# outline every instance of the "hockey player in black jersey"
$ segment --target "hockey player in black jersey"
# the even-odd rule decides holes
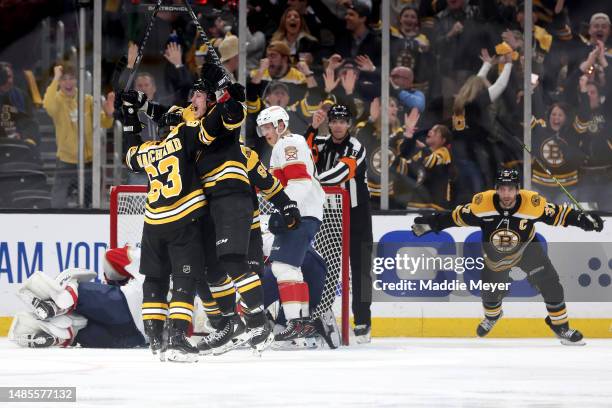
[[[260,214],[257,188],[266,200],[273,204],[282,216],[287,225],[298,226],[300,221],[300,214],[295,202],[291,200],[284,191],[283,187],[279,180],[274,177],[261,162],[256,152],[245,146],[241,146],[242,152],[246,158],[248,175],[251,185],[251,197],[254,209],[252,219],[247,260],[249,271],[255,272],[260,279],[263,275],[263,263],[264,259],[262,235],[260,227]],[[211,350],[215,354],[220,354],[236,347],[243,343],[241,328],[233,333],[229,330],[224,330],[222,313],[217,302],[212,297],[205,282],[201,282],[198,288],[198,293],[201,299],[208,318],[216,332],[204,337],[198,345],[199,349],[204,352]],[[249,308],[247,303],[241,298],[241,309],[248,313]],[[223,299],[232,299],[236,296],[228,296]],[[250,317],[245,314],[246,319]],[[207,263],[211,260],[207,258]],[[231,288],[226,289],[231,292]]]
[[[170,361],[194,361],[198,353],[197,348],[190,344],[185,336],[193,314],[193,303],[198,275],[203,271],[202,240],[199,219],[204,212],[205,198],[195,167],[195,157],[201,146],[198,137],[200,130],[199,122],[184,123],[174,128],[163,140],[142,142],[139,134],[142,128],[136,112],[146,103],[146,95],[134,91],[122,93],[124,120],[124,132],[129,148],[125,158],[128,169],[137,172],[146,172],[149,180],[142,239],[142,259],[139,271],[146,277],[143,286],[144,295],[142,309],[145,331],[153,352],[160,352],[163,359],[165,353]],[[173,286],[172,295],[169,305],[167,300],[171,275]],[[167,343],[163,330],[168,318]]]
[[[201,129],[199,136],[203,146],[196,163],[198,174],[208,202],[209,218],[205,217],[204,234],[206,253],[214,252],[218,261],[218,268],[207,264],[207,279],[213,297],[219,306],[224,317],[220,326],[222,331],[234,332],[241,329],[240,318],[233,312],[235,286],[246,306],[245,315],[246,324],[251,336],[249,341],[252,347],[261,351],[273,340],[263,308],[263,292],[259,276],[249,268],[247,257],[252,219],[254,209],[250,196],[251,190],[245,156],[242,152],[239,137],[246,113],[244,87],[237,83],[230,83],[221,67],[207,62],[202,68],[200,79],[193,86],[192,109]],[[215,247],[210,246],[211,239]]]
[[[496,189],[483,192],[475,195],[471,203],[458,206],[450,213],[436,213],[416,218],[413,230],[418,235],[429,230],[438,232],[446,228],[457,226],[477,226],[481,228],[485,266],[481,278],[483,283],[509,283],[509,275],[511,267],[520,267],[528,276],[528,280],[543,296],[548,314],[545,320],[547,324],[564,345],[584,345],[582,333],[575,329],[570,329],[564,296],[564,291],[557,272],[536,237],[534,223],[541,222],[555,226],[576,226],[586,231],[600,231],[604,228],[602,219],[595,214],[586,214],[575,210],[566,205],[561,206],[547,202],[545,198],[532,191],[519,189],[519,176],[517,170],[501,170],[497,176]],[[502,301],[507,291],[497,290],[483,290],[481,294],[485,316],[477,328],[477,335],[484,338],[502,316]]]

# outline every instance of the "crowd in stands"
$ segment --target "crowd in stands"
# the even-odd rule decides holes
[[[247,120],[244,143],[256,149],[265,163],[272,148],[258,135],[254,118],[266,106],[279,105],[289,111],[291,131],[303,134],[311,124],[314,113],[340,103],[349,106],[353,117],[351,133],[367,148],[368,184],[374,207],[379,206],[381,172],[389,171],[391,209],[426,208],[447,209],[469,200],[474,193],[493,187],[494,174],[501,167],[523,167],[523,126],[532,127],[532,187],[554,202],[570,202],[548,171],[579,201],[612,212],[612,117],[612,80],[608,66],[612,56],[610,33],[612,3],[605,1],[534,0],[531,89],[524,90],[524,3],[520,0],[392,0],[390,56],[389,147],[381,150],[381,86],[382,39],[379,0],[252,0],[248,1],[247,37]],[[208,52],[187,13],[161,11],[133,85],[150,99],[165,105],[188,105],[190,89]],[[62,171],[74,171],[75,159],[74,77],[69,69],[56,71],[42,101],[55,126],[57,146],[57,169],[53,200],[59,207],[75,179],[61,177]],[[128,1],[108,1],[105,5],[104,90],[112,91],[112,67],[122,54],[129,56],[122,82],[131,74],[148,16]],[[18,141],[37,148],[37,123],[33,121],[31,93],[13,86],[11,65],[3,62],[0,66],[0,104],[2,108],[0,140]],[[237,2],[222,0],[209,0],[204,7],[197,2],[193,4],[227,71],[238,78]],[[102,126],[110,126],[113,94],[109,93],[103,106]],[[143,115],[145,140],[158,137],[156,125]],[[533,115],[531,123],[523,123],[524,98],[531,98]],[[381,169],[381,154],[389,154],[389,169]],[[139,185],[147,180],[135,177],[125,181]],[[85,113],[91,122],[90,98]],[[92,160],[89,149],[85,160]],[[319,135],[327,129],[323,123]]]

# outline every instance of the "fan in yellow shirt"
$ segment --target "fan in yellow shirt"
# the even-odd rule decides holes
[[[77,186],[78,142],[78,117],[77,84],[74,67],[58,65],[54,67],[54,78],[45,93],[43,100],[43,107],[52,119],[54,124],[57,148],[57,160],[55,176],[52,192],[52,206],[56,208],[67,207],[69,191]],[[86,171],[91,172],[93,129],[93,98],[90,94],[85,96],[85,155]],[[101,119],[102,128],[109,128],[113,126],[114,95],[111,91],[102,106]],[[88,206],[91,200],[91,175],[86,173],[86,205]]]

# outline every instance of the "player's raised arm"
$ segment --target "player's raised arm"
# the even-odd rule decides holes
[[[147,97],[144,93],[132,90],[121,93],[123,118],[123,134],[127,141],[127,151],[125,159],[126,164],[129,169],[136,172],[143,171],[145,163],[138,159],[137,154],[141,145],[143,144],[140,134],[143,128],[138,116],[138,111],[146,102]]]
[[[573,209],[573,208],[566,204],[559,205],[552,203],[546,203],[544,207],[543,214],[536,220],[554,226],[561,226],[565,227],[570,226],[574,226],[582,229],[585,231],[592,231],[601,232],[603,228],[603,221],[599,215],[590,212],[588,213]]]
[[[222,68],[214,64],[208,63],[202,67],[200,79],[194,85],[194,90],[205,93],[211,103],[215,103],[201,121],[201,126],[200,141],[206,145],[212,144],[216,138],[231,137],[235,136],[233,131],[240,128],[243,123],[246,116],[247,109],[245,104],[246,98],[245,93],[245,89],[240,83],[229,83]]]
[[[415,218],[412,229],[416,236],[420,236],[428,232],[432,231],[437,233],[447,228],[456,227],[479,226],[481,222],[481,218],[477,214],[481,214],[483,196],[486,192],[475,195],[470,203],[458,206],[450,212],[433,212],[421,215]],[[473,205],[479,208],[476,214],[472,210]]]

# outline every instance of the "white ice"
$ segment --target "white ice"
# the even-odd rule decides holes
[[[76,386],[77,404],[10,403],[15,407],[164,407],[350,407],[497,407],[551,407],[612,407],[612,340],[590,340],[585,347],[564,347],[553,339],[374,339],[373,344],[344,347],[337,350],[266,351],[260,359],[243,349],[220,356],[205,356],[196,364],[161,363],[155,360],[148,350],[58,349],[22,349],[1,338],[0,343],[0,386]]]

